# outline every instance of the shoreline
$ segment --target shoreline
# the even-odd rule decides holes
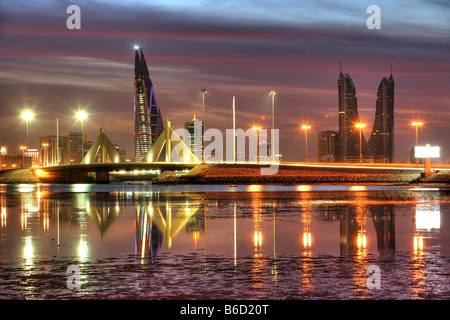
[[[359,185],[419,186],[417,185],[450,187],[450,171],[436,172],[425,178],[421,172],[407,169],[394,169],[390,170],[373,168],[374,169],[325,168],[285,167],[281,168],[273,175],[262,175],[259,167],[248,165],[236,165],[214,164],[210,165],[200,164],[182,176],[172,171],[164,171],[160,175],[144,177],[138,175],[135,180],[131,176],[123,177],[111,174],[106,184],[143,184],[166,185],[249,185],[253,184],[272,185],[322,185],[326,184],[333,185]],[[63,182],[56,180],[37,178],[31,168],[0,171],[0,184],[28,184],[51,183],[60,184],[91,183],[95,184],[95,176],[84,176],[79,181]]]

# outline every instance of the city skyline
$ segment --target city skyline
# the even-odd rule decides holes
[[[441,146],[443,162],[450,147],[444,133],[448,128],[448,89],[450,64],[446,48],[449,33],[448,23],[445,19],[448,8],[443,2],[435,1],[424,9],[399,4],[393,5],[381,0],[381,30],[370,30],[366,27],[367,7],[353,2],[341,7],[328,3],[297,5],[290,1],[271,12],[266,6],[246,1],[238,11],[230,1],[216,6],[155,3],[135,9],[132,1],[122,6],[102,3],[101,8],[86,2],[81,2],[81,30],[68,30],[65,23],[68,16],[65,12],[67,5],[44,1],[19,6],[6,2],[1,14],[0,35],[1,50],[0,97],[1,144],[8,146],[9,155],[25,141],[25,123],[20,120],[20,111],[27,106],[34,109],[37,117],[29,123],[31,140],[56,133],[56,118],[59,118],[61,131],[80,131],[79,124],[74,119],[74,110],[85,108],[89,114],[84,130],[95,134],[103,126],[111,140],[133,154],[133,84],[129,82],[133,74],[134,45],[144,49],[164,119],[169,118],[174,128],[182,128],[195,109],[201,121],[202,100],[201,89],[208,89],[206,108],[207,128],[230,129],[232,96],[236,96],[236,127],[246,129],[257,123],[266,128],[271,128],[271,90],[276,91],[275,105],[275,128],[280,128],[280,151],[287,161],[303,161],[305,155],[303,132],[298,128],[303,122],[311,125],[310,161],[316,158],[316,141],[318,132],[338,129],[338,111],[336,83],[340,58],[344,72],[351,75],[358,93],[359,116],[367,125],[364,131],[366,139],[370,136],[376,109],[376,89],[381,78],[389,74],[391,60],[396,84],[395,105],[395,159],[406,159],[406,153],[415,143],[415,131],[410,122],[417,120],[423,122],[419,136],[420,144],[428,143]],[[286,147],[292,136],[297,144],[296,148]],[[154,18],[151,22],[143,17],[151,13]],[[410,17],[418,18],[411,23]]]

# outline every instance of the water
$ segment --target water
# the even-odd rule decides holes
[[[303,299],[450,299],[450,194],[448,189],[395,186],[165,186],[139,185],[1,185],[0,190],[1,219],[0,240],[0,299],[266,299],[270,300]]]

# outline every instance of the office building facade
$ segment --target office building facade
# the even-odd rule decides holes
[[[337,151],[339,146],[338,141],[339,132],[333,131],[323,131],[319,133],[317,138],[318,140],[318,162],[335,162],[337,158]]]

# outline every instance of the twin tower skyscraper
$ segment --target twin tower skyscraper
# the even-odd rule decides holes
[[[365,159],[379,162],[392,163],[394,156],[394,82],[392,74],[392,64],[389,78],[384,77],[381,81],[378,88],[376,99],[376,107],[374,123],[368,143],[363,136],[360,140],[360,133],[355,124],[360,123],[358,112],[356,90],[353,82],[351,78],[348,74],[343,74],[341,68],[338,80],[339,122],[339,130],[336,148],[334,157],[337,162],[355,162],[360,159],[360,148]]]

